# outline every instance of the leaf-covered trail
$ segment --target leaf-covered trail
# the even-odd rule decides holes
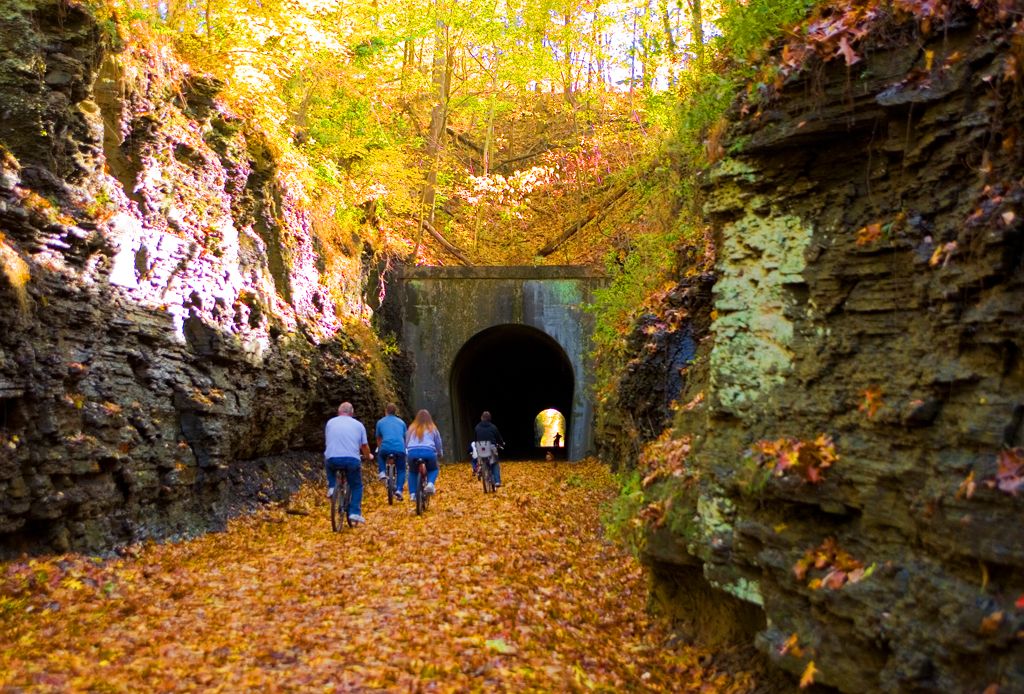
[[[597,509],[615,489],[608,471],[598,464],[507,463],[503,466],[504,488],[486,497],[464,464],[443,467],[436,497],[425,517],[416,517],[409,502],[389,507],[379,484],[368,485],[364,508],[368,525],[332,534],[322,487],[304,489],[291,505],[308,507],[310,516],[287,515],[279,508],[233,522],[229,531],[182,543],[139,547],[124,559],[102,561],[73,555],[4,564],[0,607],[0,688],[135,690],[143,683],[147,689],[235,691],[244,689],[450,691],[481,690],[751,690],[751,674],[717,672],[699,649],[668,645],[670,634],[645,614],[646,582],[635,560],[601,538]]]

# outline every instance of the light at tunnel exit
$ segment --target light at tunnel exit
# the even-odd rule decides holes
[[[565,418],[557,409],[549,408],[537,414],[535,421],[535,445],[539,447],[565,447]]]

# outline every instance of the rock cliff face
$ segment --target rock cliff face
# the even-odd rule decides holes
[[[216,100],[218,85],[190,73],[154,48],[117,53],[104,50],[104,31],[79,4],[55,2],[5,3],[0,14],[0,390],[0,555],[27,550],[97,550],[121,542],[217,527],[240,498],[277,496],[318,465],[265,458],[290,449],[315,449],[322,445],[322,425],[343,398],[354,402],[358,414],[369,420],[393,394],[384,365],[367,351],[369,331],[344,328],[320,265],[302,187],[278,165],[266,141]],[[344,280],[358,288],[358,251]],[[358,303],[358,294],[348,292],[339,303]]]
[[[1019,485],[1024,452],[1024,180],[1024,119],[1020,40],[1006,21],[984,23],[966,3],[939,32],[926,36],[901,25],[850,68],[830,63],[788,83],[778,96],[733,132],[733,156],[716,165],[705,182],[706,212],[716,227],[718,255],[709,339],[695,320],[640,334],[656,348],[632,370],[664,379],[657,342],[676,345],[687,328],[701,346],[694,363],[674,387],[681,390],[675,426],[688,454],[679,474],[648,481],[649,524],[646,552],[665,595],[678,603],[711,587],[730,595],[741,617],[754,605],[764,613],[755,642],[778,665],[798,675],[813,660],[817,682],[846,691],[979,691],[994,683],[1003,691],[1024,690],[1024,495]],[[618,398],[623,409],[640,408],[650,388],[626,380]]]

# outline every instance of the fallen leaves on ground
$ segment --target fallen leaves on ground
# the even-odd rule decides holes
[[[132,548],[125,558],[105,560],[73,555],[19,561],[0,566],[0,689],[129,691],[139,689],[225,691],[252,690],[543,691],[750,691],[756,686],[752,674],[720,672],[702,649],[676,644],[666,627],[646,614],[647,584],[642,569],[626,552],[602,539],[598,507],[615,494],[614,481],[605,466],[588,463],[503,463],[503,489],[485,496],[466,465],[444,466],[432,506],[419,518],[408,501],[390,507],[380,486],[369,486],[363,506],[368,525],[332,534],[322,488],[305,488],[289,506],[310,509],[308,517],[273,509],[232,523],[228,531],[185,542]]]

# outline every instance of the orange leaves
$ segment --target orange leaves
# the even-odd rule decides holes
[[[834,55],[838,56],[842,54],[848,67],[860,61],[860,58],[852,48],[849,43],[847,35],[840,38],[838,49]]]
[[[799,637],[797,633],[792,633],[778,650],[778,655],[783,656],[790,655],[799,658],[804,655],[804,650],[799,644]]]
[[[855,242],[857,246],[865,246],[870,245],[884,239],[889,239],[893,235],[905,228],[907,221],[907,212],[901,211],[890,220],[883,222],[875,222],[859,229],[856,233]]]
[[[870,576],[874,571],[874,565],[865,568],[863,563],[839,547],[835,538],[827,538],[816,548],[808,549],[792,568],[794,576],[800,582],[808,578],[810,572],[814,571],[819,574],[808,579],[807,586],[813,590],[824,589],[836,590],[849,583],[856,583]]]
[[[839,460],[832,437],[822,434],[812,441],[804,440],[788,437],[775,440],[763,440],[756,443],[754,449],[760,467],[770,470],[774,476],[781,477],[792,473],[815,485],[824,481],[823,471]]]
[[[368,525],[340,535],[330,532],[322,486],[304,488],[289,505],[309,507],[310,516],[291,516],[276,508],[232,522],[228,531],[182,543],[133,547],[124,559],[100,561],[74,556],[0,564],[0,689],[133,690],[143,681],[151,689],[183,690],[410,691],[566,691],[591,687],[604,691],[678,691],[680,682],[693,690],[752,691],[755,685],[749,673],[719,673],[702,650],[670,644],[671,631],[648,616],[646,576],[636,560],[604,538],[597,516],[600,505],[614,494],[615,482],[607,468],[594,462],[554,465],[502,463],[504,488],[485,498],[466,464],[443,466],[436,499],[427,515],[417,518],[406,503],[389,506],[378,484],[367,485],[364,507]]]
[[[647,472],[641,485],[645,488],[662,479],[671,477],[695,480],[696,471],[686,467],[686,461],[691,449],[691,437],[674,438],[671,429],[666,429],[657,439],[646,446],[640,455],[639,464],[640,469]]]
[[[863,399],[861,403],[858,407],[858,411],[865,413],[869,419],[873,418],[877,412],[883,405],[881,387],[873,386],[863,391],[862,395]]]
[[[879,223],[874,223],[859,229],[856,233],[856,245],[861,246],[865,246],[880,240],[882,236],[882,225]]]
[[[996,489],[1015,497],[1024,485],[1024,448],[1018,447],[1004,449],[998,453],[996,458],[997,470],[995,476],[982,480],[986,487],[992,489]],[[971,499],[978,487],[973,469],[960,484],[955,497]]]
[[[993,485],[1001,491],[1015,496],[1024,484],[1024,448],[1019,448],[1001,450],[997,457],[998,470]]]
[[[1005,613],[1000,610],[988,615],[984,618],[982,620],[979,627],[979,633],[983,635],[991,635],[997,632],[1004,621]]]

